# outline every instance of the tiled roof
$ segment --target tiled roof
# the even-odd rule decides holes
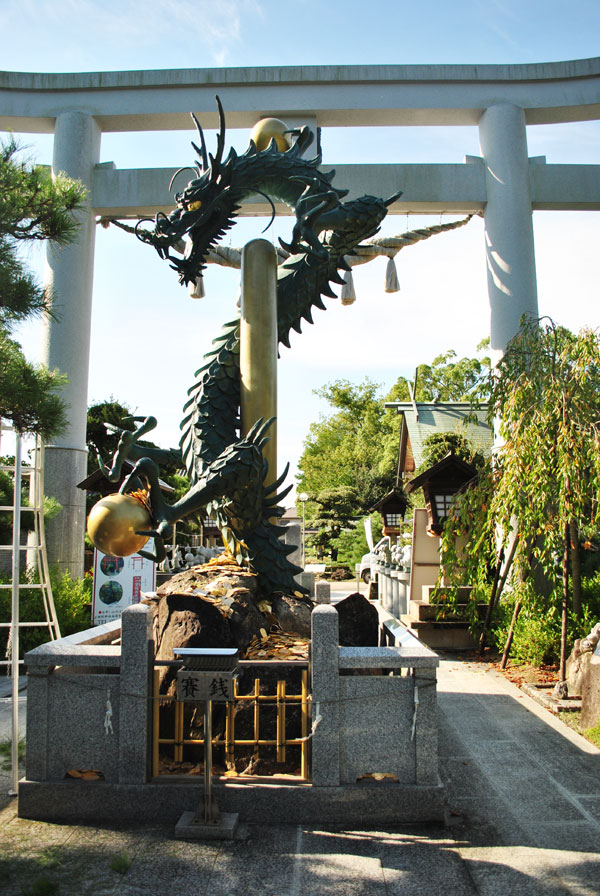
[[[418,402],[414,405],[410,402],[388,402],[385,407],[394,408],[403,415],[403,424],[408,434],[408,445],[404,457],[400,457],[400,473],[406,469],[406,461],[412,452],[415,467],[419,467],[423,460],[423,443],[428,436],[447,432],[459,433],[469,439],[477,450],[485,455],[490,454],[493,443],[493,431],[487,422],[487,404],[482,404],[476,410],[467,402]]]

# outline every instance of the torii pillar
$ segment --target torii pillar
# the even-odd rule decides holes
[[[73,578],[84,576],[85,493],[75,487],[87,474],[86,421],[92,299],[93,264],[95,239],[95,221],[90,202],[77,215],[79,224],[75,240],[61,251],[49,246],[46,267],[46,285],[53,295],[52,308],[54,316],[45,318],[41,361],[50,368],[59,368],[70,380],[61,394],[67,405],[68,424],[66,430],[45,446],[45,494],[55,496],[62,506],[61,513],[45,527],[48,555],[50,563],[57,563],[62,571],[69,570]],[[60,113],[56,120],[53,153],[53,173],[64,172],[71,177],[79,179],[91,191],[93,169],[100,156],[100,130],[92,115],[75,111]]]
[[[480,142],[485,168],[487,199],[484,216],[485,226],[485,244],[490,312],[490,342],[492,362],[496,363],[502,356],[510,339],[519,331],[522,314],[538,317],[538,310],[532,211],[529,181],[529,168],[524,109],[511,104],[497,104],[486,109],[479,122]]]

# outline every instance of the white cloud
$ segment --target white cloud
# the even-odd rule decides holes
[[[23,68],[29,70],[43,70],[50,55],[61,58],[64,70],[118,67],[123,68],[165,68],[163,60],[167,53],[171,61],[180,46],[182,55],[181,67],[189,66],[190,52],[197,45],[197,66],[220,64],[235,57],[235,51],[243,38],[245,22],[263,17],[262,5],[256,0],[163,0],[159,4],[143,0],[107,0],[101,3],[91,0],[5,0],[0,11],[0,29],[6,34],[10,32],[23,49]],[[48,44],[47,35],[51,31],[62,38],[63,46]],[[140,62],[140,51],[155,50],[154,62],[147,58]],[[43,52],[42,65],[32,65],[34,57],[40,57]]]

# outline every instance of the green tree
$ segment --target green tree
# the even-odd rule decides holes
[[[418,472],[432,466],[440,461],[450,452],[460,459],[479,468],[485,464],[484,456],[478,452],[471,441],[465,436],[457,432],[443,432],[441,433],[434,433],[425,439],[423,445],[423,462]]]
[[[377,395],[379,386],[367,378],[362,384],[354,385],[346,381],[337,381],[322,388],[317,394],[325,397],[337,412],[331,416],[311,425],[299,463],[299,481],[298,492],[305,491],[310,494],[317,494],[323,490],[346,487],[354,490],[356,502],[354,516],[366,513],[375,501],[393,486],[395,480],[399,431],[397,415],[383,408],[384,400]],[[313,515],[314,509],[309,505],[306,512]]]
[[[482,353],[489,347],[489,339],[485,339],[476,347],[480,357],[454,360],[457,356],[455,350],[449,350],[439,355],[430,364],[422,364],[417,367],[415,401],[486,401],[489,394],[489,376],[491,368],[490,358]],[[409,401],[416,383],[400,377],[387,397],[387,401]]]
[[[0,381],[0,416],[10,420],[19,431],[39,433],[44,439],[60,431],[66,423],[65,410],[58,391],[65,380],[60,373],[29,363],[12,334],[15,325],[42,312],[49,313],[51,298],[46,290],[37,284],[32,274],[27,271],[19,253],[24,245],[50,239],[56,246],[62,246],[72,240],[77,226],[73,211],[80,207],[84,196],[83,186],[61,174],[53,178],[48,170],[18,159],[18,145],[11,140],[5,144],[0,144],[0,367],[2,374]]]
[[[394,410],[384,408],[387,401],[410,401],[412,384],[404,377],[400,377],[385,398],[379,395],[379,386],[368,378],[356,386],[343,379],[329,384],[316,392],[329,402],[335,413],[311,425],[299,463],[298,491],[315,496],[325,489],[352,488],[356,497],[351,519],[358,520],[368,514],[371,507],[396,485],[400,426],[400,417]],[[455,359],[457,354],[451,350],[436,357],[430,365],[421,365],[418,369],[416,395],[418,401],[486,399],[490,365],[488,357]],[[344,554],[358,553],[362,546],[362,530],[359,534],[346,532],[342,538]],[[308,500],[306,508],[307,519],[316,519],[321,516],[314,500]],[[324,529],[320,537],[329,548],[339,536],[329,536]],[[357,542],[356,550],[349,545],[356,536]],[[478,347],[482,351],[486,346],[485,342]]]
[[[493,469],[480,473],[477,483],[457,499],[443,535],[443,559],[449,575],[457,560],[455,535],[467,536],[468,542],[461,561],[471,582],[484,583],[504,555],[511,555],[520,587],[520,605],[531,595],[542,614],[559,607],[562,617],[561,644],[561,676],[564,680],[569,599],[570,555],[577,553],[580,532],[596,532],[600,524],[600,335],[588,329],[576,335],[550,321],[541,326],[538,321],[525,321],[490,379],[490,417],[500,420],[501,445],[495,454]],[[543,601],[535,572],[541,569],[553,590]]]
[[[89,406],[87,411],[86,438],[88,449],[88,475],[98,468],[98,454],[107,464],[117,450],[120,436],[119,432],[110,427],[117,427],[123,429],[134,429],[134,412],[126,405],[121,403],[111,395],[109,399]],[[109,423],[109,427],[104,425]]]
[[[356,386],[344,380],[331,383],[318,390],[318,394],[329,402],[335,413],[311,425],[299,463],[298,492],[317,493],[322,489],[348,486],[356,489],[357,499],[355,516],[365,515],[376,501],[396,485],[400,419],[394,410],[385,408],[385,403],[392,401],[409,401],[412,387],[406,378],[400,377],[385,398],[379,396],[379,386],[368,378]],[[451,350],[434,359],[431,364],[418,367],[416,397],[418,401],[485,399],[488,393],[490,363],[487,357],[455,360],[456,353]]]
[[[111,395],[108,400],[91,405],[87,412],[86,440],[88,447],[88,476],[98,469],[98,455],[109,466],[118,448],[121,429],[133,429],[139,424],[140,419],[131,408]],[[190,481],[181,468],[182,464],[178,450],[165,451],[161,464],[161,479],[175,490],[168,499],[173,504],[190,489]],[[177,524],[177,541],[183,542],[199,531],[198,521],[191,517]],[[86,500],[86,511],[88,514],[97,499],[97,493],[88,493]],[[158,447],[152,441],[140,440],[139,445],[154,449]]]
[[[349,486],[340,486],[335,488],[324,489],[317,493],[313,501],[314,515],[308,521],[308,527],[317,531],[309,536],[309,544],[315,548],[320,558],[324,555],[330,556],[333,562],[337,562],[338,554],[337,540],[344,528],[354,528],[355,522],[355,511],[357,499],[355,490]]]
[[[338,549],[337,561],[347,566],[353,571],[364,555],[369,551],[364,524],[364,520],[360,520],[354,527],[342,530],[336,540],[336,545]],[[380,513],[376,512],[370,515],[372,530],[373,540],[375,544],[382,538],[383,522]]]

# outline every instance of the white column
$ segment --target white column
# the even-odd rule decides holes
[[[491,317],[490,329],[492,361],[496,362],[501,358],[508,342],[519,329],[521,315],[538,316],[532,213],[529,184],[529,168],[524,111],[519,107],[509,104],[499,104],[487,108],[480,120],[480,142],[485,168],[487,201],[484,215],[488,286]]]
[[[42,361],[51,368],[58,368],[70,378],[62,396],[68,406],[68,427],[45,448],[45,494],[56,496],[63,510],[46,528],[49,560],[79,577],[83,574],[83,555],[85,524],[85,493],[75,487],[86,476],[86,417],[95,234],[95,223],[90,195],[85,208],[77,214],[79,225],[75,241],[62,250],[48,247],[46,282],[53,295],[52,307],[55,318],[46,317],[42,348]],[[81,180],[90,191],[94,165],[99,161],[100,145],[100,129],[91,115],[74,111],[62,113],[57,117],[54,138],[53,172],[63,171],[71,177]]]

